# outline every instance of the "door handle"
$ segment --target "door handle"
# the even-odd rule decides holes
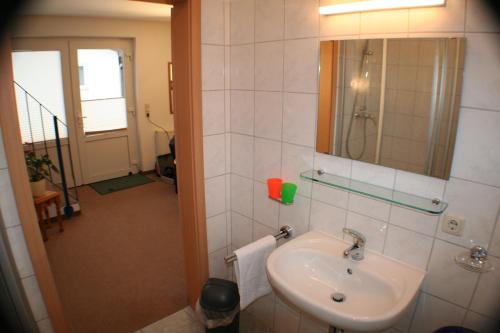
[[[82,119],[87,118],[87,116],[83,116],[79,115],[77,116],[78,120],[78,124],[79,126],[83,131],[83,123]]]

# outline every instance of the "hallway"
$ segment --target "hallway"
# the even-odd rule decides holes
[[[185,307],[187,303],[182,242],[182,229],[179,219],[177,198],[173,185],[157,181],[151,183],[106,195],[100,195],[88,186],[79,188],[82,210],[82,214],[65,221],[65,231],[59,235],[58,228],[54,226],[48,230],[49,240],[45,243],[48,255],[66,316],[70,322],[73,333],[118,333],[133,332]]]

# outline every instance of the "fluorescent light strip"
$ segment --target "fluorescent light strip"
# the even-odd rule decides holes
[[[419,7],[441,6],[445,5],[446,0],[366,0],[368,1],[363,1],[339,4],[319,7],[319,13],[322,15],[341,14],[346,13],[366,11],[370,11],[388,9],[410,8]]]

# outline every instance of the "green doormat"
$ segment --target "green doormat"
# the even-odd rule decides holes
[[[154,181],[142,174],[138,173],[133,175],[115,178],[90,184],[89,186],[93,188],[97,192],[102,195],[111,193],[130,188],[142,185],[153,182]]]

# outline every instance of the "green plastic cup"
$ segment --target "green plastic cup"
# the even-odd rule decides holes
[[[297,185],[292,183],[282,183],[281,192],[281,199],[282,203],[290,204],[294,202],[294,198],[297,190]]]

